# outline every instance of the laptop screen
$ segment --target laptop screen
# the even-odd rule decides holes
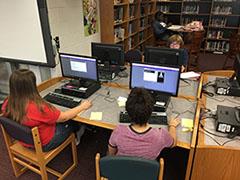
[[[174,67],[170,67],[140,63],[132,63],[131,69],[130,82],[130,88],[139,87],[145,88],[145,89],[162,93],[164,93],[168,94],[172,96],[177,96],[179,84],[180,74],[180,68]]]
[[[62,71],[63,76],[66,77],[77,78],[77,79],[81,78],[94,80],[96,81],[98,80],[97,69],[97,61],[95,58],[91,57],[82,56],[78,55],[74,55],[62,53],[60,53],[59,56],[60,56],[60,60]]]

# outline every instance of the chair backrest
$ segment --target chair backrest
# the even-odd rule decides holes
[[[193,32],[193,37],[191,45],[191,50],[190,48],[191,53],[199,53],[200,51],[201,45],[203,41],[204,35],[205,32],[203,31],[197,31]]]
[[[105,156],[100,159],[100,173],[101,177],[105,177],[111,180],[158,180],[160,168],[159,162],[152,160],[143,159],[143,158],[124,156]]]
[[[0,122],[4,128],[7,133],[14,139],[18,140],[27,144],[34,144],[34,142],[31,129],[30,128],[20,124],[17,122],[13,120],[9,119],[5,117],[0,117]]]
[[[228,56],[232,56],[235,57],[239,52],[240,54],[240,34],[234,33],[236,34],[232,34],[230,38],[229,47]]]
[[[136,62],[141,62],[142,60],[142,54],[140,50],[136,49],[131,49],[133,50],[130,50],[125,53],[125,57],[124,57],[126,62],[131,62],[129,63]]]

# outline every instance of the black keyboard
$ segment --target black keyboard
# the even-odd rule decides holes
[[[72,97],[67,97],[63,95],[56,93],[51,92],[45,96],[44,97],[45,100],[51,103],[55,104],[69,108],[73,108],[77,106],[81,103],[81,100],[80,99],[70,98]]]
[[[167,116],[166,116],[161,113],[157,112],[153,112],[151,115],[151,116],[148,122],[149,124],[153,124],[168,125],[167,118]],[[128,114],[125,110],[124,112],[120,112],[119,121],[119,122],[124,123],[129,123],[131,122]]]

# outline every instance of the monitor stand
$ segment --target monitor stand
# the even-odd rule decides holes
[[[93,85],[94,81],[85,79],[76,79],[78,80],[74,79],[71,79],[69,83],[67,84],[77,87],[81,87],[88,88],[92,83]]]
[[[106,61],[105,60],[104,64],[98,64],[98,69],[99,79],[102,80],[112,80],[117,76],[120,71],[120,66],[118,65],[111,65],[110,62]]]
[[[72,80],[71,80],[67,83],[62,86],[61,88],[61,92],[68,95],[73,96],[80,98],[88,98],[90,96],[99,89],[101,88],[100,82],[86,79],[80,79],[76,80],[74,79]]]
[[[158,112],[166,112],[167,110],[168,105],[170,101],[171,97],[169,94],[163,93],[152,91],[149,92],[152,94],[153,98],[155,101],[155,103],[153,107],[153,111]]]

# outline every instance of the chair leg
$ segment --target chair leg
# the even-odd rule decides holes
[[[42,180],[48,180],[48,177],[46,167],[45,165],[41,165],[40,168],[41,176]]]
[[[74,167],[76,167],[78,163],[77,151],[75,142],[75,138],[73,136],[73,141],[71,142],[72,150],[73,161]]]

